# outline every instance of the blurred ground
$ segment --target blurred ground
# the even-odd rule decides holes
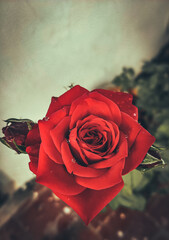
[[[87,240],[121,240],[169,240],[169,210],[168,205],[169,199],[169,195],[162,196],[156,194],[150,199],[144,212],[142,212],[121,207],[114,211],[108,207],[105,211],[98,214],[91,223],[87,226],[83,223],[79,216],[67,205],[53,194],[50,190],[43,186],[36,183],[32,180],[13,194],[9,198],[3,205],[0,210],[0,239],[3,240]]]

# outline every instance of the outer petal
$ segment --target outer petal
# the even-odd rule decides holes
[[[147,131],[146,131],[143,127],[137,136],[133,145],[129,152],[129,156],[126,159],[124,168],[123,173],[123,175],[126,174],[134,169],[138,167],[138,166],[143,160],[146,154],[151,146],[154,142],[155,141],[155,137],[154,137]]]
[[[63,106],[68,105],[77,98],[83,95],[84,94],[89,92],[88,90],[78,85],[75,86],[68,91],[64,93],[64,94],[59,97],[59,101],[62,105]]]
[[[67,144],[66,140],[64,140],[61,147],[61,150],[63,161],[67,169],[67,170],[70,174],[73,173],[74,175],[81,176],[86,178],[87,177],[91,177],[91,178],[100,176],[104,174],[107,170],[108,169],[97,169],[91,168],[88,166],[83,166],[78,164],[77,159],[76,159],[73,157],[68,144]]]
[[[133,96],[131,94],[122,92],[116,92],[108,90],[101,89],[97,89],[92,92],[98,92],[110,99],[114,102],[119,106],[120,110],[126,113],[132,117],[133,119],[138,120],[138,111],[137,107],[132,104]]]
[[[36,175],[37,174],[38,162],[39,161],[34,161],[36,162],[32,161],[31,157],[30,160],[31,158],[31,162],[29,162],[29,169]],[[37,158],[37,160],[38,160],[38,159]]]
[[[125,133],[128,138],[128,143],[129,149],[131,148],[136,138],[136,137],[142,128],[142,126],[140,124],[127,114],[122,112],[122,121],[120,126],[120,130],[124,133]]]
[[[39,156],[39,154],[40,144],[37,144],[29,146],[26,148],[26,152],[28,153],[30,160],[29,166],[31,171],[35,174],[36,174],[38,166]]]
[[[39,131],[38,124],[35,124],[32,129],[33,130],[30,130],[27,136],[27,138],[25,144],[26,148],[26,152],[28,153],[30,160],[29,167],[31,171],[35,174],[36,174],[38,166],[38,161],[39,153],[40,143],[41,141]]]
[[[29,131],[27,135],[26,141],[25,142],[25,146],[28,146],[33,145],[39,143],[40,145],[41,140],[39,131],[38,124],[36,124],[31,128],[33,129]]]
[[[63,162],[61,158],[60,154],[57,150],[50,135],[50,131],[57,125],[62,118],[66,116],[66,109],[63,110],[61,109],[51,115],[49,120],[45,121],[46,120],[41,120],[38,122],[39,126],[40,133],[44,149],[46,153],[49,157],[57,163],[58,163],[62,164]]]
[[[122,170],[124,166],[124,160],[126,159],[121,159],[123,160],[119,161],[109,169],[107,169],[106,173],[98,177],[94,178],[88,178],[80,177],[76,176],[75,178],[77,183],[80,185],[90,189],[99,190],[109,188],[121,182],[122,180]]]
[[[93,218],[117,195],[120,192],[124,185],[123,181],[118,184],[110,188],[98,191],[96,190],[87,189],[81,193],[75,196],[67,196],[60,194],[57,192],[55,192],[56,195],[71,207],[76,211],[78,215],[82,218],[86,225],[88,225]]]
[[[48,111],[46,115],[47,117],[51,115],[53,113],[60,109],[64,106],[69,106],[72,102],[73,101],[77,98],[81,96],[85,93],[88,93],[88,90],[85,89],[78,85],[76,85],[76,86],[72,88],[68,91],[64,93],[64,94],[57,98],[58,97],[52,97],[50,106],[49,107]]]
[[[129,104],[130,103],[131,105],[133,98],[133,96],[131,94],[122,92],[115,92],[110,90],[100,89],[96,89],[92,91],[94,92],[98,92],[105,96],[116,103],[116,104],[123,103],[123,101],[124,101]]]
[[[76,183],[73,176],[68,173],[63,165],[56,164],[55,162],[51,160],[45,152],[43,148],[42,143],[41,145],[39,157],[39,162],[36,181],[37,182],[46,186],[55,192],[56,191],[62,194],[69,195],[75,195],[81,193],[85,188],[81,186]]]
[[[64,117],[57,125],[57,126],[50,131],[50,134],[55,145],[58,151],[60,152],[61,148],[61,143],[62,145],[63,140],[65,140],[67,136],[65,135],[68,134],[69,130],[69,128],[70,116],[66,116],[68,117]]]
[[[51,102],[47,112],[46,117],[49,117],[50,115],[58,110],[60,110],[62,107],[61,103],[59,102],[58,97],[52,97],[51,100]]]
[[[36,157],[40,156],[39,155],[40,144],[37,143],[37,144],[29,146],[26,148],[26,152],[31,156]]]

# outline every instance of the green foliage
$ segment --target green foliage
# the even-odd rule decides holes
[[[136,88],[138,91],[138,95],[136,100],[136,104],[140,110],[144,110],[144,122],[143,127],[145,123],[147,129],[155,136],[159,145],[164,146],[169,146],[169,42],[160,52],[157,57],[148,62],[145,62],[139,75],[136,77],[134,69],[130,68],[123,68],[122,73],[114,78],[112,82],[115,85],[120,87],[122,91],[129,91]],[[141,123],[143,119],[140,119]]]
[[[153,133],[157,139],[158,135],[158,143],[166,146],[169,145],[169,106],[169,64],[159,64],[152,62],[148,63],[143,66],[142,73],[136,78],[136,84],[138,87],[138,97],[137,106],[143,108],[152,119],[151,124],[149,124],[149,130]]]
[[[122,190],[109,204],[110,205],[112,209],[116,209],[120,206],[122,206],[137,210],[144,210],[144,209],[146,205],[146,199],[143,195],[142,192],[148,184],[150,181],[153,175],[145,176],[136,170],[133,171],[123,177],[124,183],[125,184],[123,189]]]
[[[156,137],[156,145],[165,147],[166,150],[162,152],[161,149],[155,149],[163,156],[159,158],[156,154],[156,159],[148,154],[142,163],[137,169],[146,173],[142,173],[136,170],[130,173],[124,177],[124,181],[125,185],[121,192],[108,204],[114,209],[120,206],[123,206],[139,210],[143,210],[149,198],[155,193],[165,194],[169,192],[169,166],[163,168],[157,168],[157,166],[164,166],[163,158],[169,163],[169,146],[169,42],[160,52],[157,57],[148,62],[145,62],[139,75],[137,77],[133,68],[123,68],[122,73],[112,80],[113,85],[120,87],[121,91],[126,91],[131,92],[132,89],[137,89],[137,96],[134,96],[135,105],[139,108],[139,121],[143,127],[145,127],[150,133]],[[153,168],[146,168],[152,164]],[[145,171],[148,169],[153,169],[153,171]]]
[[[117,76],[113,79],[113,84],[115,84],[115,85],[120,87],[121,89],[121,91],[128,91],[128,90],[133,88],[134,84],[135,77],[135,73],[133,69],[131,68],[126,68],[124,67],[121,74]]]

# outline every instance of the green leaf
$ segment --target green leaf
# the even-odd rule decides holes
[[[145,188],[152,178],[152,175],[146,175],[146,176],[142,174],[138,171],[135,170],[131,172],[123,177],[124,183],[124,187],[121,191],[109,204],[110,205],[112,209],[116,209],[120,206],[122,206],[141,211],[144,210],[146,204],[146,200],[142,194],[141,191]]]
[[[144,210],[146,203],[146,199],[140,194],[133,193],[129,187],[130,186],[124,186],[124,187],[120,193],[109,203],[109,205],[112,209],[116,209],[121,206],[123,206],[132,209],[136,210],[140,210],[140,211]]]
[[[124,176],[123,177],[123,178],[125,185],[129,186],[132,190],[133,191],[138,192],[140,191],[148,184],[152,177],[149,173],[149,175],[143,175],[141,172],[134,170],[133,171]]]

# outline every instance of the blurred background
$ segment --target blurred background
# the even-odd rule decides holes
[[[90,90],[97,88],[112,89],[118,91],[130,91],[134,96],[135,103],[140,109],[140,121],[157,139],[157,145],[167,148],[163,154],[164,159],[168,162],[169,130],[169,0],[160,1],[156,0],[151,1],[143,0],[94,0],[90,1],[80,0],[51,0],[47,1],[19,0],[0,0],[0,128],[5,126],[3,120],[11,117],[31,119],[35,121],[44,117],[50,102],[51,96],[59,96],[67,90],[71,84],[78,84]],[[0,144],[0,235],[2,240],[29,239],[71,239],[102,239],[161,240],[169,239],[169,209],[168,205],[169,197],[169,169],[156,169],[143,174],[136,170],[124,179],[127,187],[111,203],[107,208],[103,211],[86,227],[74,211],[52,194],[50,190],[34,183],[34,176],[28,168],[28,156],[17,154]]]

